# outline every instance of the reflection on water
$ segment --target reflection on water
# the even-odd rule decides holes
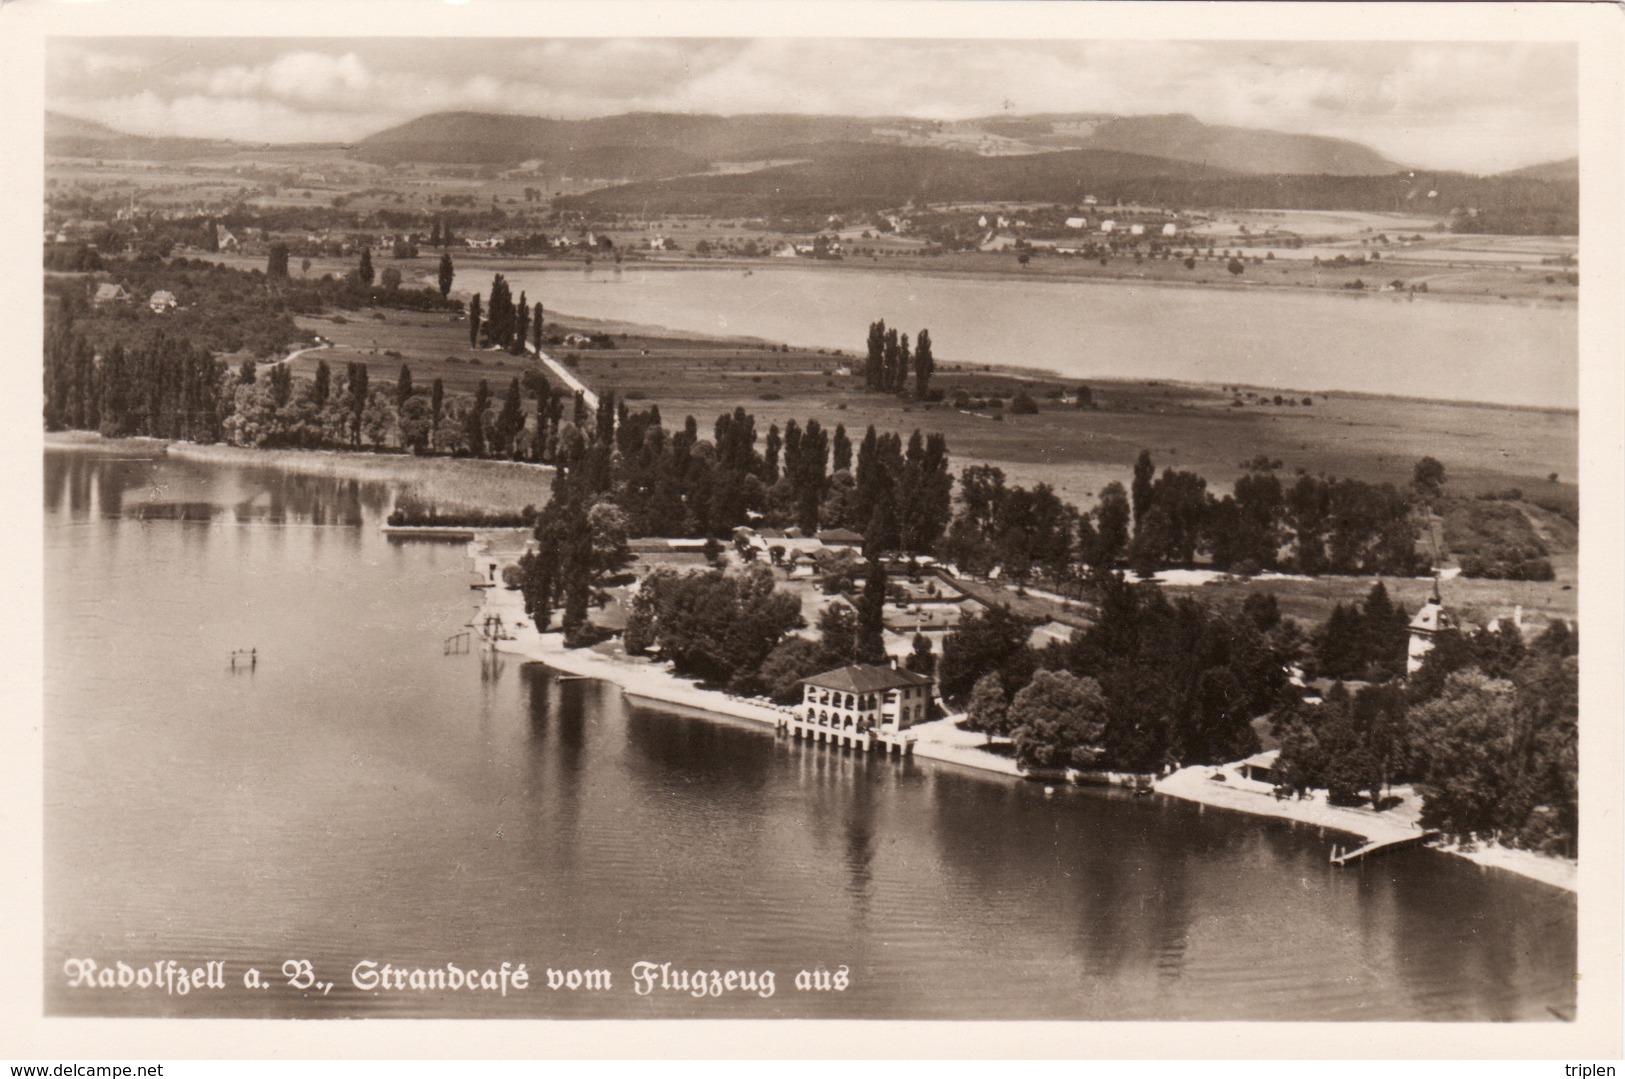
[[[473,615],[467,559],[456,545],[387,543],[375,530],[389,493],[376,487],[250,469],[47,454],[46,979],[49,1011],[59,1014],[1048,1018],[1535,1019],[1574,999],[1575,919],[1573,897],[1428,851],[1410,852],[1341,872],[1326,865],[1332,836],[1167,800],[1022,784],[954,769],[781,741],[760,728],[629,705],[612,686],[560,677],[511,657],[443,656],[441,643]],[[362,959],[412,966],[529,964],[533,988],[505,997],[357,990],[348,973]],[[72,956],[131,962],[225,960],[230,989],[186,996],[65,987],[61,965]],[[774,969],[774,997],[632,993],[629,970],[640,959],[689,969]],[[241,989],[242,971],[302,959],[334,986],[325,994]],[[157,489],[167,502],[215,506],[210,523],[142,518],[129,511]],[[574,993],[545,988],[546,968],[610,970],[612,990]],[[848,968],[846,991],[796,991],[795,973]],[[257,648],[253,677],[232,677],[228,652]]]

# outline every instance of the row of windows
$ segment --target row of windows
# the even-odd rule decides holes
[[[879,707],[880,699],[877,694],[866,694],[860,695],[808,686],[806,690],[806,703],[853,710],[871,711]],[[924,695],[924,687],[903,687],[898,691],[904,701]]]

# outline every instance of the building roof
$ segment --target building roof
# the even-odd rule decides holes
[[[802,679],[801,683],[845,692],[866,693],[910,686],[930,685],[935,681],[929,676],[898,668],[869,665],[850,665]]]
[[[864,536],[852,530],[841,528],[818,531],[816,538],[821,541],[827,543],[860,544],[864,542]]]
[[[123,298],[129,295],[124,286],[118,284],[104,283],[98,286],[94,297],[99,300]]]
[[[1238,766],[1250,766],[1262,769],[1273,769],[1281,752],[1277,749],[1264,751],[1254,755],[1238,763]]]
[[[1453,621],[1438,602],[1430,598],[1410,622],[1409,628],[1412,632],[1431,633],[1452,627]]]

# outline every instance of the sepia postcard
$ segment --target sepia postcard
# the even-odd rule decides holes
[[[1593,4],[482,3],[7,5],[6,253],[16,614],[9,626],[7,1057],[32,1058],[771,1057],[1618,1058],[1620,1046],[1621,101],[1618,9]]]

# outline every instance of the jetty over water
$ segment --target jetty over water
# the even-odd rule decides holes
[[[1332,865],[1340,868],[1356,863],[1372,856],[1397,850],[1422,845],[1440,834],[1436,831],[1423,831],[1414,834],[1373,840],[1353,849],[1345,850],[1334,846],[1330,859]]]

